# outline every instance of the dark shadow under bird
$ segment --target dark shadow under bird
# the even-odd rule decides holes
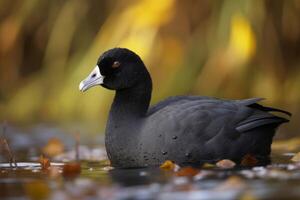
[[[79,90],[84,91],[95,85],[100,85],[108,89],[116,91],[109,115],[105,133],[105,143],[108,156],[111,162],[112,166],[122,168],[143,167],[160,165],[166,160],[171,160],[180,165],[197,165],[204,162],[211,162],[223,159],[240,160],[245,154],[250,154],[259,158],[269,158],[273,136],[278,126],[290,120],[275,115],[269,112],[279,112],[290,115],[287,111],[260,105],[261,98],[256,98],[241,100],[226,100],[202,96],[181,96],[171,97],[149,108],[151,98],[152,84],[150,75],[143,62],[137,54],[125,48],[114,48],[103,53],[100,57],[95,68],[87,78],[80,83]]]

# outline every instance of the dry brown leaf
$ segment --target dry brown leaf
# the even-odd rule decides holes
[[[175,174],[178,176],[191,176],[189,177],[197,175],[200,171],[201,170],[191,167],[182,167],[184,168],[180,168],[178,172]]]
[[[300,162],[300,152],[299,152],[295,154],[291,159],[293,162]]]
[[[236,163],[228,159],[224,159],[219,161],[216,163],[216,165],[217,167],[225,169],[229,169],[235,167]]]
[[[81,167],[80,163],[76,162],[72,162],[64,164],[63,169],[63,175],[67,177],[71,177],[79,175],[81,172]]]
[[[63,144],[59,139],[55,138],[50,138],[52,139],[49,139],[48,143],[44,146],[42,150],[44,154],[45,154],[51,157],[58,155],[62,153],[63,153],[64,149],[64,145]]]
[[[175,163],[169,160],[167,160],[162,164],[160,166],[161,169],[173,171],[174,170],[176,165],[175,164]]]
[[[253,167],[251,166],[256,166],[258,162],[258,161],[256,157],[250,154],[246,154],[242,159],[241,164],[242,166]]]
[[[42,155],[41,155],[39,159],[39,163],[41,164],[41,168],[42,170],[46,170],[49,169],[49,168],[51,164],[50,165],[50,160]]]

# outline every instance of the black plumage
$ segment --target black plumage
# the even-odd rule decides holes
[[[240,160],[244,155],[249,154],[266,159],[270,155],[272,139],[278,126],[290,120],[271,114],[270,112],[279,112],[290,115],[287,111],[263,106],[257,103],[263,99],[259,98],[240,100],[226,100],[200,96],[182,96],[172,97],[149,108],[152,89],[151,77],[139,56],[127,49],[115,48],[104,53],[99,59],[97,65],[101,74],[104,78],[101,85],[106,88],[116,90],[116,94],[110,111],[105,134],[105,142],[108,156],[113,166],[126,168],[135,167],[156,166],[161,164],[166,160],[172,160],[181,165],[190,164],[197,165],[204,162],[225,159]],[[111,66],[117,61],[117,67]]]

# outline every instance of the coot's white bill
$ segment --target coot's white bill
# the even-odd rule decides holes
[[[102,75],[101,74],[98,66],[96,64],[96,66],[93,70],[89,75],[87,78],[80,82],[79,86],[79,90],[83,92],[90,88],[94,86],[103,84],[104,76]]]

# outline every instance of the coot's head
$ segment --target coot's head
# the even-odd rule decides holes
[[[118,90],[132,87],[140,81],[138,80],[145,80],[145,76],[149,76],[149,75],[142,61],[138,55],[131,51],[127,49],[123,48],[115,48],[107,51],[102,54],[99,58],[96,66],[87,78],[80,83],[79,88],[81,91],[85,91],[93,86],[100,85],[106,88],[114,90]]]

